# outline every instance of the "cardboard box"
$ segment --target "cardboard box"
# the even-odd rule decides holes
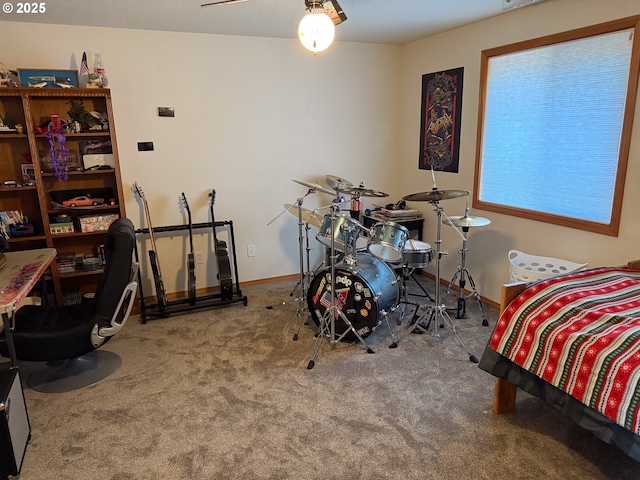
[[[105,167],[115,168],[114,155],[111,153],[106,153],[104,154],[87,154],[83,155],[83,167],[85,170],[94,168]]]
[[[119,218],[117,214],[105,214],[103,215],[83,216],[78,219],[81,232],[85,233],[89,232],[104,231],[108,230],[111,223]]]

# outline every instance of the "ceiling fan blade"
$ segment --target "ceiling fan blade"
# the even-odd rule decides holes
[[[217,1],[211,2],[209,3],[201,4],[201,7],[211,6],[229,4],[239,3],[244,2],[249,0],[219,0]]]

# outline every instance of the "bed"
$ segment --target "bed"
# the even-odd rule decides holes
[[[595,268],[529,283],[516,283],[503,286],[499,318],[478,366],[496,377],[492,412],[499,414],[515,410],[517,387],[542,399],[602,440],[617,447],[640,463],[640,259],[621,267]]]

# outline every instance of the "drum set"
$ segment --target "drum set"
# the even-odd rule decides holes
[[[325,180],[329,188],[315,183],[292,180],[307,188],[307,192],[294,203],[284,204],[285,210],[273,219],[270,224],[286,211],[298,217],[300,277],[296,286],[297,322],[293,339],[297,340],[300,328],[307,316],[306,309],[317,326],[316,341],[308,369],[313,369],[323,338],[333,345],[342,340],[361,343],[369,354],[374,352],[364,339],[385,321],[392,339],[391,348],[395,348],[402,338],[417,329],[417,333],[427,333],[431,325],[434,336],[438,336],[436,327],[449,326],[473,363],[478,361],[468,350],[460,338],[444,304],[457,280],[460,288],[457,303],[458,318],[464,318],[466,300],[473,296],[480,305],[484,324],[486,320],[480,297],[475,288],[475,284],[465,264],[467,249],[467,233],[470,227],[488,225],[490,220],[468,216],[468,205],[464,216],[448,218],[440,205],[441,201],[469,195],[468,190],[439,190],[435,187],[430,191],[403,196],[404,201],[425,201],[434,205],[438,220],[435,252],[429,243],[411,239],[407,227],[392,221],[379,221],[369,229],[359,222],[362,197],[388,197],[386,193],[358,186],[338,176],[326,175]],[[463,239],[461,264],[450,282],[442,302],[440,302],[440,258],[447,253],[441,250],[441,229],[444,217]],[[407,304],[416,307],[409,327],[397,338],[389,322],[389,317],[398,307],[403,306],[401,321]],[[435,299],[428,294],[413,275],[414,270],[428,267],[436,259]],[[426,306],[408,300],[408,281],[413,278],[434,305],[418,316],[419,309]],[[317,267],[311,269],[310,260],[309,230],[311,226],[318,228],[315,238],[325,249],[325,257]],[[335,197],[330,205],[312,210],[303,208],[304,198],[318,191]],[[472,288],[471,294],[465,295],[464,288],[467,280]],[[342,210],[341,206],[350,201],[350,211]]]

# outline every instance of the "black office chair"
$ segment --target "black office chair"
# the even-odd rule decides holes
[[[137,265],[132,258],[136,233],[130,219],[123,218],[115,221],[109,227],[105,244],[106,266],[94,299],[81,305],[61,306],[47,306],[25,305],[16,312],[15,327],[12,333],[17,359],[23,362],[47,362],[33,369],[26,382],[35,390],[46,392],[60,392],[69,391],[96,383],[106,378],[117,370],[122,363],[120,357],[114,353],[98,349],[116,335],[124,327],[133,306],[137,289]],[[6,341],[0,344],[0,356],[9,357]]]

